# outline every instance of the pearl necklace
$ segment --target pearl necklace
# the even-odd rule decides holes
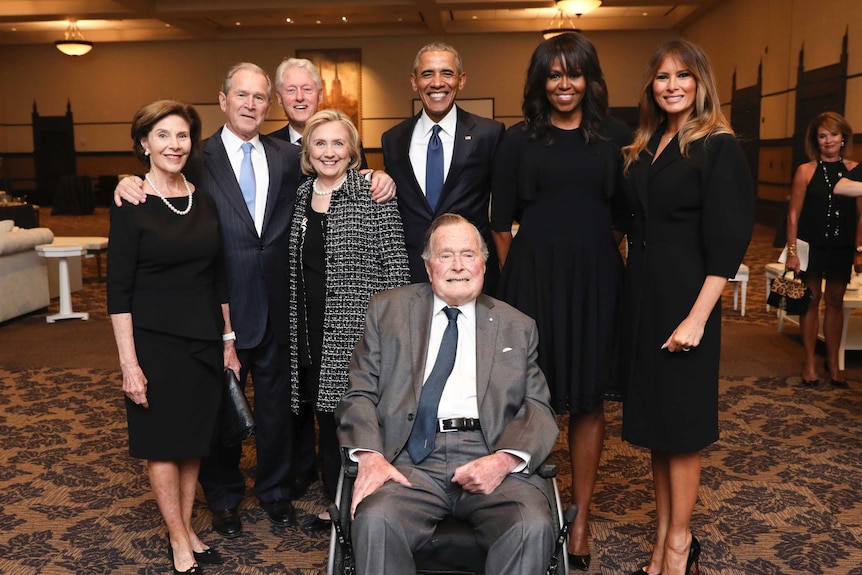
[[[332,194],[332,192],[340,188],[343,184],[346,178],[345,176],[337,185],[330,189],[326,190],[320,190],[318,186],[318,179],[315,179],[313,183],[313,193],[318,196],[327,196]]]
[[[833,214],[833,185],[830,181],[825,163],[821,158],[818,162],[821,168],[828,189],[827,202],[827,228],[824,236],[829,239],[829,222]],[[839,226],[836,222],[833,232],[833,237],[838,237],[840,231]],[[836,218],[841,214],[837,207],[834,211],[834,215]],[[843,175],[840,167],[837,175],[839,180]],[[843,157],[839,156],[838,162],[843,167]]]
[[[146,173],[145,179],[167,207],[176,214],[182,216],[187,215],[191,210],[193,202],[193,196],[192,191],[184,174],[180,173],[182,177],[184,185],[188,193],[188,207],[184,210],[179,210],[173,206],[157,187],[155,185],[151,177],[150,173]]]

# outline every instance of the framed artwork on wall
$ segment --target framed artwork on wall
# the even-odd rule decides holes
[[[323,87],[323,100],[320,109],[339,109],[349,116],[361,134],[362,129],[361,118],[361,49],[302,49],[296,51],[296,57],[310,60],[317,68],[321,76]]]

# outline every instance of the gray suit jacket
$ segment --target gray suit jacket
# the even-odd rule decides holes
[[[336,411],[340,444],[344,449],[361,448],[380,452],[391,462],[404,448],[412,427],[422,389],[432,312],[433,296],[430,284],[409,285],[379,293],[372,297],[367,313],[365,331],[354,351],[350,366],[349,386]],[[558,430],[545,378],[536,361],[538,336],[534,321],[511,306],[482,294],[476,301],[477,394],[482,431],[490,453],[506,448],[531,453],[531,468],[536,469],[550,453],[557,439]],[[541,480],[536,482],[543,490],[548,482]]]

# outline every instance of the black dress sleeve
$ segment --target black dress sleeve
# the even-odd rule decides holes
[[[108,314],[130,313],[132,308],[132,298],[137,270],[140,236],[140,231],[136,216],[136,207],[124,201],[121,208],[112,203],[110,214],[109,247],[107,261],[108,272],[106,281],[107,297]]]
[[[706,274],[730,278],[735,275],[748,247],[753,230],[755,207],[755,188],[749,167],[740,145],[733,135],[721,134],[707,138],[704,144],[706,163],[702,185],[703,217],[703,235],[705,250]]]
[[[499,232],[511,231],[512,223],[518,219],[519,193],[525,150],[527,139],[523,122],[509,128],[505,133],[497,149],[491,187],[492,192],[491,207],[491,230]]]

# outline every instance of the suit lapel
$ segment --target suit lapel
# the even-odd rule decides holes
[[[453,188],[458,184],[461,174],[474,147],[474,136],[472,132],[475,128],[475,122],[470,115],[457,107],[457,118],[452,157],[449,170],[445,180],[437,210],[438,213],[445,213],[448,199]]]
[[[218,188],[218,192],[213,189],[210,193],[221,193],[240,218],[256,235],[257,233],[252,217],[248,210],[240,188],[221,138],[221,129],[208,139],[204,150],[205,156],[205,164]]]
[[[420,284],[416,297],[411,304],[409,313],[410,347],[412,351],[412,369],[413,379],[412,383],[415,395],[416,405],[418,404],[424,382],[424,373],[427,356],[430,330],[430,319],[433,313],[433,294],[430,288],[430,284]]]
[[[409,177],[410,185],[407,189],[399,191],[399,195],[403,193],[415,195],[419,203],[415,205],[424,205],[430,215],[432,213],[429,206],[420,184],[417,179],[410,157],[410,144],[415,127],[419,119],[420,115],[416,115],[405,125],[405,129],[398,135],[396,143],[397,147],[399,160],[403,171]]]
[[[476,360],[477,372],[476,376],[477,392],[477,403],[481,414],[482,405],[490,384],[490,373],[494,357],[499,324],[493,312],[494,303],[492,299],[482,293],[476,301]]]
[[[265,233],[269,223],[282,186],[282,175],[284,171],[282,164],[282,156],[278,154],[276,148],[279,144],[261,135],[261,141],[266,155],[269,174],[269,186],[264,217],[261,232],[262,237]]]

